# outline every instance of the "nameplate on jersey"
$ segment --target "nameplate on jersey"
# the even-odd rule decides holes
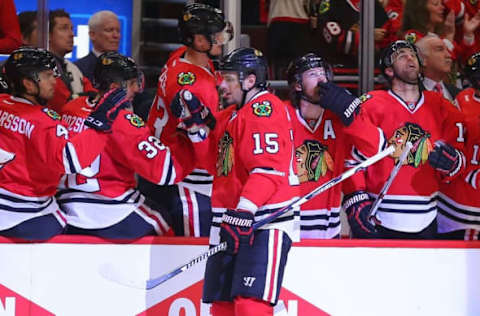
[[[125,117],[130,123],[132,125],[135,127],[140,128],[144,126],[145,124],[142,118],[141,119],[138,115],[131,113],[129,113],[125,115]]]
[[[253,114],[260,117],[270,117],[273,111],[270,101],[266,100],[263,100],[265,101],[253,103],[252,106],[253,110]]]
[[[61,120],[61,116],[55,111],[51,109],[47,108],[43,108],[42,111],[49,117],[54,120]]]
[[[196,77],[194,73],[190,72],[180,72],[177,77],[177,82],[178,84],[183,86],[186,85],[194,85],[192,84],[196,81]]]

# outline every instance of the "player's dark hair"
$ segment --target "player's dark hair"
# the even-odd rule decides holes
[[[53,30],[56,24],[55,18],[59,18],[63,17],[68,18],[70,19],[70,15],[63,9],[57,9],[49,12],[49,32],[51,33]]]
[[[35,25],[34,25],[37,18],[37,11],[24,11],[18,14],[18,19],[21,33],[24,38],[29,38],[34,30],[35,29]]]

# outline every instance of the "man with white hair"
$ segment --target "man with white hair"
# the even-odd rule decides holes
[[[75,63],[84,75],[92,82],[93,78],[94,69],[99,55],[106,52],[113,51],[118,51],[120,39],[120,25],[118,17],[114,12],[107,10],[99,11],[92,15],[88,22],[89,30],[89,36],[93,47],[91,52],[86,56],[77,60]]]
[[[452,69],[452,58],[445,43],[441,38],[434,34],[429,34],[422,38],[415,44],[419,50],[420,53],[423,60],[423,85],[426,90],[438,92],[443,95],[446,99],[455,104],[455,97],[461,90],[454,85],[446,82]]]

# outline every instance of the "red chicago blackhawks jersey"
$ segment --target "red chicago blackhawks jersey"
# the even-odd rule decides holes
[[[480,230],[480,199],[478,192],[480,178],[478,174],[480,170],[479,162],[480,158],[480,98],[476,97],[472,88],[468,88],[459,93],[456,99],[462,112],[468,120],[464,131],[463,125],[458,125],[458,132],[460,135],[465,132],[465,139],[459,137],[459,141],[465,141],[464,153],[467,165],[467,172],[463,175],[456,178],[451,183],[441,183],[438,199],[438,231],[441,233],[447,233],[452,231],[469,229]]]
[[[304,196],[312,191],[320,185],[343,173],[345,159],[352,146],[352,139],[358,139],[357,146],[368,155],[376,154],[384,145],[384,141],[380,141],[375,135],[370,135],[371,144],[366,143],[361,139],[363,124],[355,121],[347,130],[336,114],[329,111],[324,111],[320,118],[314,122],[309,122],[304,119],[298,110],[287,100],[289,112],[292,122],[294,137],[296,169],[300,184],[300,195]],[[301,238],[332,238],[340,234],[341,183],[326,191],[300,206],[301,222]],[[378,137],[384,140],[383,136],[380,132]]]
[[[88,166],[105,146],[107,135],[92,130],[75,137],[70,137],[67,128],[61,124],[59,115],[52,110],[38,105],[34,105],[25,99],[18,98],[3,94],[0,98],[0,209],[0,230],[7,229],[27,220],[38,216],[52,213],[59,216],[58,206],[53,198],[62,174],[77,172]]]
[[[174,159],[169,148],[163,145],[160,140],[153,136],[142,119],[130,111],[122,110],[113,125],[113,129],[105,148],[89,167],[78,174],[67,176],[63,183],[64,188],[60,192],[58,199],[62,206],[67,210],[69,215],[68,220],[75,226],[86,228],[97,228],[106,227],[118,222],[133,211],[147,219],[152,215],[140,206],[144,199],[136,189],[136,182],[135,173],[154,183],[161,185],[171,185],[180,180],[193,169],[193,149],[185,135],[178,134],[177,146],[182,146],[186,155]],[[86,97],[80,97],[70,102],[64,109],[68,110],[62,114],[62,119],[71,131],[77,133],[86,129],[83,123],[93,106]],[[157,222],[158,226],[162,227],[161,223]]]
[[[404,164],[397,175],[378,210],[377,217],[382,221],[382,226],[395,230],[407,232],[419,232],[430,224],[437,216],[436,196],[441,178],[438,172],[433,169],[428,162],[428,155],[433,148],[435,141],[443,140],[450,144],[455,145],[458,137],[457,124],[461,123],[462,119],[451,103],[438,94],[430,91],[424,91],[417,102],[407,103],[390,90],[388,91],[372,91],[367,96],[368,100],[363,103],[360,115],[367,117],[373,125],[382,129],[388,140],[388,144],[396,146],[393,155],[384,159],[371,166],[364,172],[356,175],[344,184],[346,194],[363,189],[375,197],[381,190],[402,150],[407,142],[411,142],[413,147]],[[361,157],[356,155],[354,147],[349,163],[362,161]],[[363,133],[371,133],[372,126],[366,124]]]
[[[184,58],[182,52],[184,49],[180,47],[169,59],[162,71],[159,77],[157,92],[150,111],[148,119],[148,125],[154,132],[156,137],[160,138],[165,145],[170,146],[174,143],[171,136],[175,134],[178,121],[171,112],[170,105],[176,93],[182,89],[187,89],[193,93],[204,105],[208,106],[213,113],[217,111],[219,100],[216,86],[218,78],[214,70],[212,62],[209,68],[198,66],[193,64]],[[197,169],[182,182],[183,186],[206,195],[210,195],[211,191],[212,176],[205,171],[203,166],[196,165]],[[179,151],[177,155],[186,155],[182,151],[181,147],[176,147]]]
[[[273,212],[291,203],[293,198],[298,195],[298,186],[290,186],[299,183],[294,171],[294,156],[291,125],[291,121],[285,104],[272,94],[265,91],[261,91],[239,110],[229,109],[220,112],[218,116],[219,124],[210,136],[211,143],[216,143],[217,149],[216,161],[209,160],[210,168],[215,174],[212,197],[213,220],[210,237],[210,242],[216,245],[219,241],[219,233],[222,214],[227,209],[245,209],[254,213],[257,221],[268,216]],[[293,240],[298,239],[299,228],[298,221],[298,212],[290,211],[262,228],[277,228],[286,231]]]

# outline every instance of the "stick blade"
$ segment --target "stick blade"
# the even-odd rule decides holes
[[[112,282],[126,287],[133,288],[141,290],[148,290],[146,282],[139,281],[128,277],[121,273],[116,269],[114,267],[111,263],[107,263],[100,266],[98,270],[99,274],[105,279]]]

